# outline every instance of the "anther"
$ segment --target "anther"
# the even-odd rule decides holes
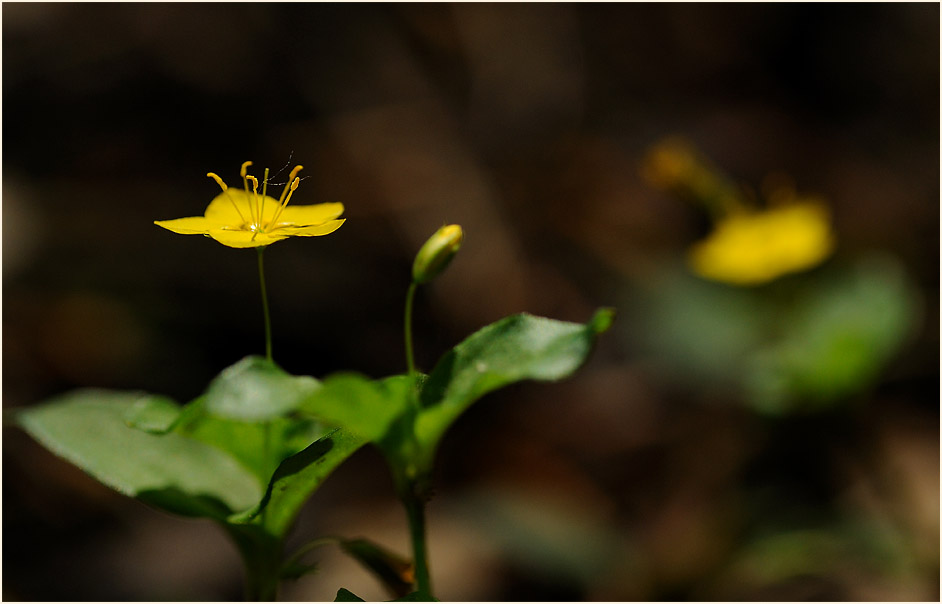
[[[289,174],[288,181],[279,199],[279,204],[284,204],[286,195],[288,194],[290,188],[290,184],[296,179],[297,175],[304,167],[300,165],[296,165]]]
[[[241,211],[235,201],[228,192],[228,187],[224,181],[216,174],[212,172],[208,172],[207,177],[213,178],[221,188],[223,192],[230,201],[232,203],[233,207],[239,215],[243,222],[246,222],[244,217]]]
[[[216,174],[212,172],[207,173],[207,177],[214,179],[224,192],[229,188],[224,181]]]
[[[247,168],[253,164],[253,162],[251,161],[247,161],[242,164],[240,172],[241,177],[245,178],[247,175]]]
[[[288,204],[293,193],[299,186],[300,179],[296,175],[292,182],[287,186],[282,196],[284,200],[271,220],[270,224],[275,225],[277,221],[284,209]],[[294,170],[292,173],[296,173]]]

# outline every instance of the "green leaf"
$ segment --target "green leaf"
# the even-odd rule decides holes
[[[163,434],[171,431],[179,419],[183,408],[169,398],[154,395],[139,398],[128,410],[125,419],[129,426],[139,429],[152,434]]]
[[[417,419],[415,434],[427,457],[425,463],[429,463],[440,439],[449,426],[473,403],[489,392],[521,380],[555,381],[569,376],[585,362],[598,335],[610,328],[614,317],[613,309],[600,309],[588,324],[565,322],[523,314],[507,317],[476,332],[445,355],[432,371],[421,392],[421,410]]]
[[[362,602],[365,601],[348,590],[344,588],[340,588],[337,593],[334,602]]]
[[[242,421],[262,421],[279,417],[294,411],[304,398],[320,387],[316,379],[306,376],[293,376],[285,372],[271,361],[260,357],[249,356],[222,371],[210,384],[205,394],[206,409],[210,414]]]
[[[800,298],[791,301],[782,318],[784,326],[781,336],[756,352],[745,366],[744,385],[755,408],[761,412],[775,414],[824,408],[871,385],[920,319],[919,300],[902,267],[886,257],[864,257],[851,266],[830,271],[819,280],[810,283]]]
[[[139,429],[152,434],[164,434],[176,430],[182,425],[190,424],[196,419],[206,415],[205,406],[205,398],[201,397],[182,407],[168,398],[160,396],[149,396],[138,401],[132,406],[125,418],[129,426]]]
[[[329,428],[309,418],[278,417],[264,422],[247,422],[198,413],[194,413],[177,421],[175,430],[182,434],[213,446],[231,455],[256,476],[261,487],[267,486],[275,470],[283,460],[297,453],[328,432]],[[182,415],[186,415],[188,409],[201,406],[201,398],[186,406]]]
[[[247,509],[258,502],[261,492],[257,481],[230,456],[206,444],[175,433],[154,435],[128,425],[127,418],[142,399],[152,399],[145,405],[167,409],[166,400],[140,393],[97,390],[80,390],[57,398],[47,403],[14,412],[15,421],[38,441],[59,456],[69,461],[110,487],[129,496],[136,497],[176,513],[219,518],[232,512]]]
[[[412,382],[407,375],[398,375],[376,381],[360,374],[342,373],[327,377],[320,388],[311,394],[300,404],[299,408],[326,422],[343,427],[368,441],[377,442],[385,436],[393,423],[409,408],[412,391]]]
[[[230,523],[260,522],[269,534],[284,537],[290,528],[298,512],[309,497],[326,479],[332,471],[367,441],[342,429],[335,429],[298,453],[282,461],[275,472],[262,499],[255,508],[229,518]]]

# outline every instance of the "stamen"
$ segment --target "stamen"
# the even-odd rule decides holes
[[[291,184],[296,177],[298,173],[303,169],[303,166],[297,164],[290,173],[284,189],[279,199],[279,204],[283,204],[283,203],[288,192]]]
[[[294,191],[298,188],[300,180],[297,176],[286,189],[288,192],[283,204],[279,208],[272,220],[270,224],[275,225],[283,210],[287,206]],[[292,174],[297,174],[293,169]]]
[[[240,217],[243,222],[247,222],[241,212],[233,198],[228,193],[228,187],[224,181],[215,173],[210,172],[206,175],[216,181],[216,182],[221,188],[223,192],[230,201],[236,210]]]
[[[253,197],[255,201],[255,206],[257,209],[260,205],[258,199],[258,181],[254,176],[250,175],[246,175],[246,179],[251,180],[253,184]],[[254,241],[258,233],[261,228],[261,223],[260,218],[257,218],[252,228],[253,233],[251,241]]]
[[[249,226],[258,227],[258,222],[255,218],[256,211],[253,202],[254,199],[249,190],[248,185],[248,178],[253,178],[247,174],[247,168],[254,162],[247,161],[242,164],[240,172],[243,182],[244,188],[249,206],[250,213],[254,224]]]
[[[207,173],[207,177],[214,179],[224,192],[229,188],[224,181],[216,174],[212,172]]]
[[[247,175],[246,178],[252,181],[253,189],[253,193],[254,207],[256,212],[258,213],[260,204],[258,197],[258,181],[255,177],[251,175]],[[255,216],[255,224],[256,228],[261,228],[261,220],[260,216]]]

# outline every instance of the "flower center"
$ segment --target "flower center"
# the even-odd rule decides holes
[[[267,196],[267,189],[269,182],[269,169],[265,168],[262,183],[262,190],[260,195],[258,189],[258,179],[248,173],[248,167],[252,165],[252,161],[246,161],[241,165],[240,175],[242,179],[248,207],[241,208],[232,196],[228,192],[228,185],[215,173],[210,172],[206,175],[215,180],[232,204],[242,222],[233,230],[241,230],[253,232],[253,241],[257,234],[277,229],[278,221],[284,209],[288,204],[293,193],[299,185],[300,179],[296,176],[304,166],[298,165],[291,170],[287,183],[278,201],[278,207],[274,212],[269,220],[265,221],[265,203]],[[252,190],[249,189],[249,181],[252,181]]]

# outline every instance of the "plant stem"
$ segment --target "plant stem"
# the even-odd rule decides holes
[[[260,282],[264,321],[265,331],[265,342],[266,356],[267,360],[272,361],[272,344],[270,316],[264,271],[263,253],[266,247],[262,246],[256,248],[258,257],[258,266]]]
[[[412,313],[414,296],[418,285],[413,281],[409,286],[406,297],[404,324],[405,351],[409,376],[415,376],[415,367],[413,351],[412,330]]]
[[[260,526],[255,524],[235,524],[223,523],[223,526],[233,539],[242,557],[245,573],[244,593],[246,601],[277,601],[283,546],[283,542],[269,534]]]
[[[415,586],[421,598],[433,599],[427,559],[425,511],[425,502],[415,495],[402,497],[407,512],[412,543],[415,569]]]
[[[413,473],[406,471],[406,464],[393,464],[401,472],[397,480],[399,493],[407,514],[412,545],[415,574],[415,588],[421,598],[433,600],[427,557],[426,540],[425,505],[426,500],[419,486],[420,482]],[[414,298],[418,284],[413,279],[406,294],[404,325],[405,352],[409,375],[413,382],[413,393],[412,400],[416,410],[418,410],[418,393],[417,374],[414,359],[412,333],[412,317]]]

